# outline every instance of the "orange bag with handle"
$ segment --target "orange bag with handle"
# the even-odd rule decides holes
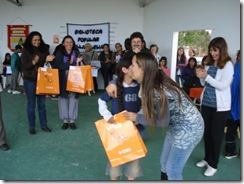
[[[58,69],[54,69],[50,68],[39,67],[38,70],[37,80],[36,89],[36,94],[58,94],[60,93],[59,82]]]
[[[85,85],[85,89],[86,91],[90,91],[94,90],[94,86],[92,74],[92,70],[91,65],[84,65],[86,66],[81,66],[82,70],[86,70],[86,76]]]
[[[130,121],[126,120],[123,116],[124,111],[120,113],[115,115],[114,114],[115,123],[111,124],[102,119],[95,122],[96,127],[103,145],[107,155],[110,162],[113,167],[116,166],[135,160],[146,156],[147,150],[147,149],[136,127],[132,121]]]
[[[89,89],[89,91],[94,89],[94,86],[92,78],[91,70],[91,66],[70,66],[68,76],[66,88],[67,92],[68,91],[80,93],[86,93]]]

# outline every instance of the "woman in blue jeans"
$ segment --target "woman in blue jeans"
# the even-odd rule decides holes
[[[132,78],[136,80],[140,83],[141,87],[139,94],[142,100],[142,114],[136,116],[136,121],[142,122],[145,117],[147,124],[152,126],[159,125],[167,126],[166,135],[163,147],[160,161],[161,163],[161,180],[183,180],[183,169],[187,161],[193,150],[203,137],[204,127],[204,122],[201,114],[193,103],[180,87],[159,68],[156,59],[152,54],[140,52],[133,57],[132,64]],[[131,119],[135,115],[130,114],[127,119]],[[108,92],[110,90],[109,95],[113,91],[107,87]]]
[[[37,99],[39,118],[41,129],[46,132],[51,132],[51,129],[48,128],[47,123],[46,112],[45,101],[46,95],[36,95],[36,89],[37,73],[38,67],[43,67],[45,63],[51,62],[56,57],[49,54],[49,48],[47,44],[45,44],[40,33],[36,31],[32,31],[27,37],[24,43],[21,58],[21,65],[23,74],[24,86],[25,91],[27,98],[27,114],[29,126],[29,134],[36,134],[35,127],[35,120],[36,118],[35,113],[36,99]]]

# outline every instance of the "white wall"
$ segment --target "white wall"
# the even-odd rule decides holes
[[[144,12],[144,27],[143,32],[145,37],[149,38],[147,44],[148,46],[153,43],[156,43],[159,47],[159,54],[167,56],[169,61],[169,67],[171,67],[170,63],[172,58],[172,54],[175,56],[176,52],[172,53],[173,33],[175,32],[187,30],[208,29],[213,29],[212,38],[220,36],[224,38],[227,42],[229,50],[229,53],[233,60],[235,60],[236,51],[240,48],[240,0],[169,0],[152,0],[152,3],[146,6]]]
[[[143,8],[140,8],[138,0],[19,0],[23,2],[23,6],[19,7],[5,0],[0,0],[0,61],[3,61],[5,53],[10,51],[7,47],[7,24],[31,24],[30,31],[39,31],[43,36],[44,41],[51,46],[51,51],[57,46],[52,43],[53,39],[53,35],[57,34],[60,35],[60,42],[67,33],[66,23],[85,24],[89,24],[109,22],[110,23],[111,31],[115,31],[111,35],[111,49],[114,49],[114,45],[117,41],[124,45],[124,39],[130,36],[131,33],[135,31],[143,31]]]
[[[124,43],[124,39],[130,36],[133,31],[140,31],[143,33],[148,46],[152,43],[158,44],[159,48],[159,54],[167,56],[170,64],[172,52],[172,41],[174,32],[186,30],[205,29],[213,29],[212,37],[221,36],[225,38],[228,44],[230,55],[235,58],[236,49],[240,49],[240,0],[150,0],[151,3],[143,8],[139,7],[139,0],[48,0],[19,0],[23,2],[23,6],[19,7],[5,0],[0,0],[0,61],[3,61],[5,53],[10,51],[7,47],[7,29],[6,25],[11,24],[21,24],[26,23],[31,24],[30,31],[36,30],[42,33],[45,42],[50,44],[52,51],[56,45],[52,44],[53,34],[59,34],[61,39],[65,36],[67,31],[66,27],[66,23],[88,24],[96,23],[111,22],[111,31],[115,31],[111,35],[111,48],[114,49],[113,46],[116,42]],[[22,19],[15,19],[19,17]]]

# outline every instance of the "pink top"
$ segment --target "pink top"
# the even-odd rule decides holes
[[[168,68],[162,67],[162,69],[165,73],[166,75],[170,77],[170,69]]]

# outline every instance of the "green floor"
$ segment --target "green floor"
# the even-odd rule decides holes
[[[29,135],[28,130],[26,111],[26,96],[22,94],[18,95],[7,94],[6,89],[1,93],[3,110],[3,117],[7,134],[7,139],[11,150],[4,152],[0,150],[0,180],[86,180],[104,181],[110,178],[104,174],[107,162],[107,158],[94,124],[95,120],[102,119],[98,113],[97,100],[101,92],[89,96],[85,94],[80,97],[79,104],[79,115],[76,122],[77,126],[77,130],[61,130],[62,123],[59,119],[57,102],[47,98],[46,104],[49,127],[54,131],[48,133],[41,131],[37,115],[36,135]],[[203,158],[203,141],[195,149],[187,163],[184,170],[184,179],[189,181],[214,180],[240,180],[241,176],[241,165],[240,158],[234,158],[230,160],[225,159],[223,155],[224,151],[221,153],[218,171],[212,178],[203,176],[204,168],[197,168],[194,164]],[[145,174],[137,180],[160,180],[160,165],[159,161],[163,140],[162,128],[155,131],[148,134],[145,143],[148,149],[147,156],[141,159],[144,172]],[[127,178],[123,177],[120,179],[124,180]]]

